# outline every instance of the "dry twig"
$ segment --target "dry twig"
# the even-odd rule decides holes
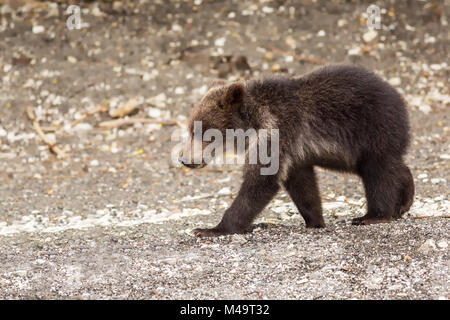
[[[136,97],[134,97],[115,110],[111,110],[109,114],[112,118],[123,118],[128,115],[132,113],[137,107],[139,103]]]
[[[261,292],[256,290],[255,291],[249,292],[244,295],[247,296],[248,296],[255,293],[258,295],[258,299],[262,300],[263,298],[263,296]]]
[[[62,159],[67,157],[67,154],[62,150],[46,136],[41,127],[38,120],[37,119],[33,109],[31,106],[28,106],[26,111],[27,111],[28,118],[32,121],[33,128],[34,128],[38,135],[41,139],[48,147],[52,153],[56,154],[58,158]]]
[[[177,125],[181,127],[185,126],[178,120],[172,119],[163,120],[159,119],[136,118],[131,118],[129,119],[120,119],[108,121],[101,122],[99,125],[100,128],[105,129],[118,128],[123,126],[132,125],[137,123],[152,124],[160,124],[166,126],[172,126]]]
[[[109,102],[105,102],[92,110],[89,110],[85,111],[83,115],[78,119],[72,122],[71,125],[72,128],[92,115],[99,112],[107,112],[109,109]]]

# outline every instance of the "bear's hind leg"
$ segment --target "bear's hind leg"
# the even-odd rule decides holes
[[[401,187],[398,200],[397,201],[396,209],[394,215],[394,219],[398,219],[402,217],[403,214],[409,210],[412,205],[414,198],[415,189],[413,177],[408,167],[402,162],[399,166],[399,170],[401,182]]]
[[[286,190],[295,204],[304,219],[307,228],[320,228],[325,227],[325,224],[322,213],[321,201],[318,187],[313,167],[298,167],[296,168],[291,168],[287,178],[283,183]]]
[[[401,187],[401,180],[399,177],[399,168],[395,161],[388,161],[384,160],[378,161],[374,159],[360,164],[358,172],[362,179],[364,184],[365,191],[367,202],[367,213],[362,217],[352,219],[352,224],[357,225],[364,225],[390,222],[394,216]]]

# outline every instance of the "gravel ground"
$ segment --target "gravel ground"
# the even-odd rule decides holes
[[[448,232],[450,209],[448,182],[450,177],[449,122],[449,31],[450,1],[372,1],[381,8],[381,29],[372,32],[367,28],[366,1],[200,1],[151,1],[79,2],[84,28],[70,31],[66,25],[68,1],[0,1],[0,298],[69,298],[204,299],[450,299]],[[349,224],[351,218],[364,214],[365,200],[362,185],[357,177],[318,170],[327,229],[308,231],[286,194],[282,191],[257,220],[252,233],[215,239],[195,239],[190,232],[195,227],[215,225],[238,191],[241,175],[239,168],[209,167],[195,171],[173,165],[169,155],[192,107],[213,79],[220,77],[230,81],[268,76],[275,74],[300,75],[324,64],[345,62],[367,67],[386,79],[404,95],[409,107],[413,137],[407,160],[415,179],[417,192],[413,208],[403,219],[389,224],[356,227]],[[99,125],[126,104],[137,107],[127,119],[153,119],[154,123],[143,123],[108,129]],[[27,116],[26,107],[32,107],[42,129],[68,157],[58,159],[40,139]],[[86,112],[103,105],[110,109],[83,118]]]

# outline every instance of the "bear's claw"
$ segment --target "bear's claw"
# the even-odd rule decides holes
[[[362,216],[364,217],[360,217],[352,219],[352,225],[366,225],[384,223],[388,223],[393,219],[387,218],[370,218],[366,217]]]
[[[230,233],[216,228],[206,229],[196,228],[198,229],[194,229],[193,232],[196,237],[217,237],[223,235],[230,234]]]

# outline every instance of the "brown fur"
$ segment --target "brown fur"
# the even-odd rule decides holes
[[[220,223],[214,229],[195,229],[196,236],[212,236],[245,232],[253,220],[274,196],[281,186],[285,188],[303,217],[307,227],[324,227],[319,191],[314,172],[314,166],[358,174],[364,183],[367,200],[367,215],[353,220],[353,224],[365,224],[387,222],[402,216],[412,205],[414,193],[414,182],[410,171],[403,161],[409,143],[409,122],[404,102],[396,90],[371,72],[355,66],[328,66],[297,79],[279,78],[226,85],[222,82],[216,83],[194,109],[190,119],[190,133],[194,120],[203,121],[203,131],[214,127],[225,133],[225,129],[278,128],[280,137],[280,169],[277,175],[263,176],[259,173],[260,164],[245,165],[243,184],[233,204],[226,211]]]

